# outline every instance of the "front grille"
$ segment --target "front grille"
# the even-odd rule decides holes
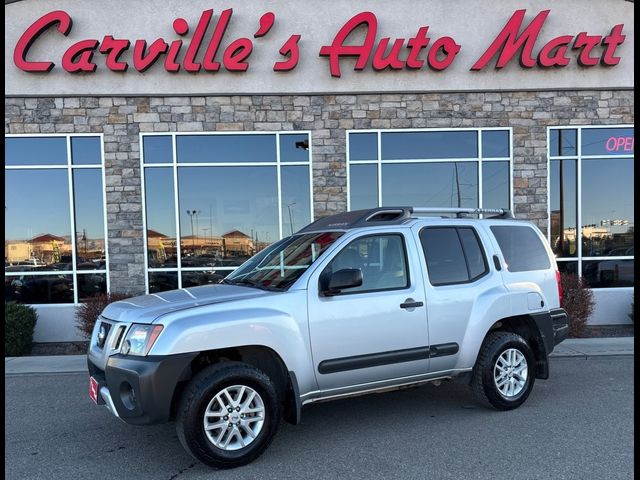
[[[112,347],[114,350],[119,348],[123,338],[126,327],[123,325],[117,328],[119,329],[114,337],[114,340],[112,344]]]

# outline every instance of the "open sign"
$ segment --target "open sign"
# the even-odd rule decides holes
[[[618,152],[622,151],[627,152],[634,152],[634,136],[611,136],[606,140],[605,147],[608,152]]]

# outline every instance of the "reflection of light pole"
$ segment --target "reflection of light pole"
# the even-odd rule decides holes
[[[82,239],[84,242],[84,252],[85,258],[87,255],[87,244],[86,229],[83,228],[83,234]],[[86,258],[85,259],[86,261]]]
[[[194,231],[193,218],[195,215],[197,220],[198,211],[194,209],[195,210],[187,210],[187,213],[190,217],[191,226],[192,240],[192,245],[194,252],[195,250],[195,240]]]
[[[287,205],[289,216],[290,221],[290,225],[291,235],[293,235],[293,224],[292,217],[291,206],[293,206],[297,204],[294,202],[292,203]]]

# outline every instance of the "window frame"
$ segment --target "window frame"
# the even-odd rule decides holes
[[[5,134],[5,138],[64,138],[66,144],[67,164],[37,165],[9,165],[5,164],[5,171],[10,170],[66,170],[69,194],[69,209],[71,233],[72,270],[48,271],[17,271],[5,272],[4,277],[36,276],[71,275],[73,279],[74,303],[49,303],[27,304],[37,307],[64,307],[81,304],[78,297],[78,275],[87,274],[104,274],[106,278],[106,293],[110,293],[108,233],[106,190],[104,133],[53,133]],[[101,173],[102,187],[102,199],[105,259],[105,268],[93,270],[77,269],[77,253],[75,207],[73,171],[83,169],[99,169]],[[99,139],[100,145],[100,164],[72,164],[72,149],[71,141],[72,137],[94,137]]]
[[[378,207],[382,207],[382,164],[411,164],[446,163],[467,162],[476,163],[478,168],[478,208],[483,208],[483,162],[508,162],[509,168],[509,208],[512,212],[514,208],[513,191],[513,127],[458,127],[418,128],[384,129],[346,129],[346,171],[347,193],[347,211],[351,211],[350,166],[355,165],[377,165],[377,193]],[[416,159],[405,159],[383,160],[381,140],[383,133],[439,132],[463,132],[466,131],[477,132],[478,157],[456,158]],[[350,144],[349,140],[350,134],[360,134],[363,133],[377,133],[377,158],[368,160],[350,160]],[[509,141],[509,155],[505,157],[483,157],[482,146],[482,135],[483,131],[508,131]]]
[[[582,278],[583,262],[588,261],[621,260],[634,260],[634,256],[582,256],[582,160],[598,159],[634,159],[634,154],[612,155],[582,155],[582,130],[595,129],[635,128],[633,124],[570,125],[547,126],[547,233],[546,238],[551,246],[551,162],[557,160],[576,160],[576,221],[577,225],[576,232],[576,257],[559,257],[553,254],[557,263],[577,263],[577,275]],[[576,138],[577,146],[575,155],[551,155],[551,132],[555,130],[566,130],[573,129],[577,131]],[[618,287],[590,287],[597,290],[612,290],[621,291],[622,289],[633,290],[633,286],[622,286]]]
[[[310,220],[314,221],[313,186],[313,159],[312,130],[293,130],[289,131],[227,131],[179,132],[139,132],[140,158],[140,170],[142,205],[144,257],[145,294],[149,294],[149,273],[155,273],[166,272],[177,273],[177,288],[182,288],[182,272],[204,272],[213,270],[230,272],[235,270],[240,266],[204,267],[182,267],[182,237],[180,229],[180,222],[178,168],[183,167],[276,167],[278,219],[279,238],[273,240],[272,244],[289,235],[285,233],[286,220],[283,224],[281,168],[291,166],[307,166],[309,171],[309,182]],[[145,168],[171,168],[173,184],[176,236],[176,253],[177,259],[175,267],[149,267],[148,248],[145,173]],[[182,136],[204,136],[233,135],[270,135],[275,136],[276,148],[276,162],[178,162],[177,155],[177,137]],[[308,161],[282,161],[280,147],[280,136],[307,134],[309,140]],[[171,137],[172,155],[172,162],[156,163],[144,163],[144,138],[155,136]]]
[[[429,226],[425,226],[419,229],[418,236],[419,246],[423,254],[428,279],[431,286],[436,287],[455,285],[464,285],[474,283],[478,281],[489,274],[491,270],[487,258],[485,249],[481,239],[475,227],[468,225],[433,225]],[[470,269],[467,254],[458,229],[472,229],[481,251],[484,265],[484,270],[482,274],[468,280],[460,282],[453,282],[433,283],[429,271],[427,256],[421,237],[423,231],[429,229],[454,229],[458,238],[463,255],[468,276],[470,276]]]
[[[318,276],[318,296],[321,292],[321,280],[325,272],[336,258],[339,255],[354,242],[367,238],[375,237],[398,236],[400,237],[402,243],[406,272],[406,283],[404,287],[399,287],[354,291],[337,293],[332,295],[332,297],[370,293],[394,291],[406,290],[411,288],[412,284],[406,238],[402,232],[396,231],[391,231],[387,232],[383,232],[371,233],[358,236],[347,241],[344,246],[340,247],[338,251],[329,259]]]

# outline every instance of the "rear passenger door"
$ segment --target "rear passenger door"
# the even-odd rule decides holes
[[[436,372],[457,368],[459,353],[469,322],[481,307],[483,294],[494,287],[501,285],[501,278],[489,263],[490,253],[486,251],[485,245],[490,244],[486,233],[470,225],[435,225],[417,228],[416,233],[421,247],[422,264],[425,269],[425,296],[429,321],[430,359],[430,372]]]

